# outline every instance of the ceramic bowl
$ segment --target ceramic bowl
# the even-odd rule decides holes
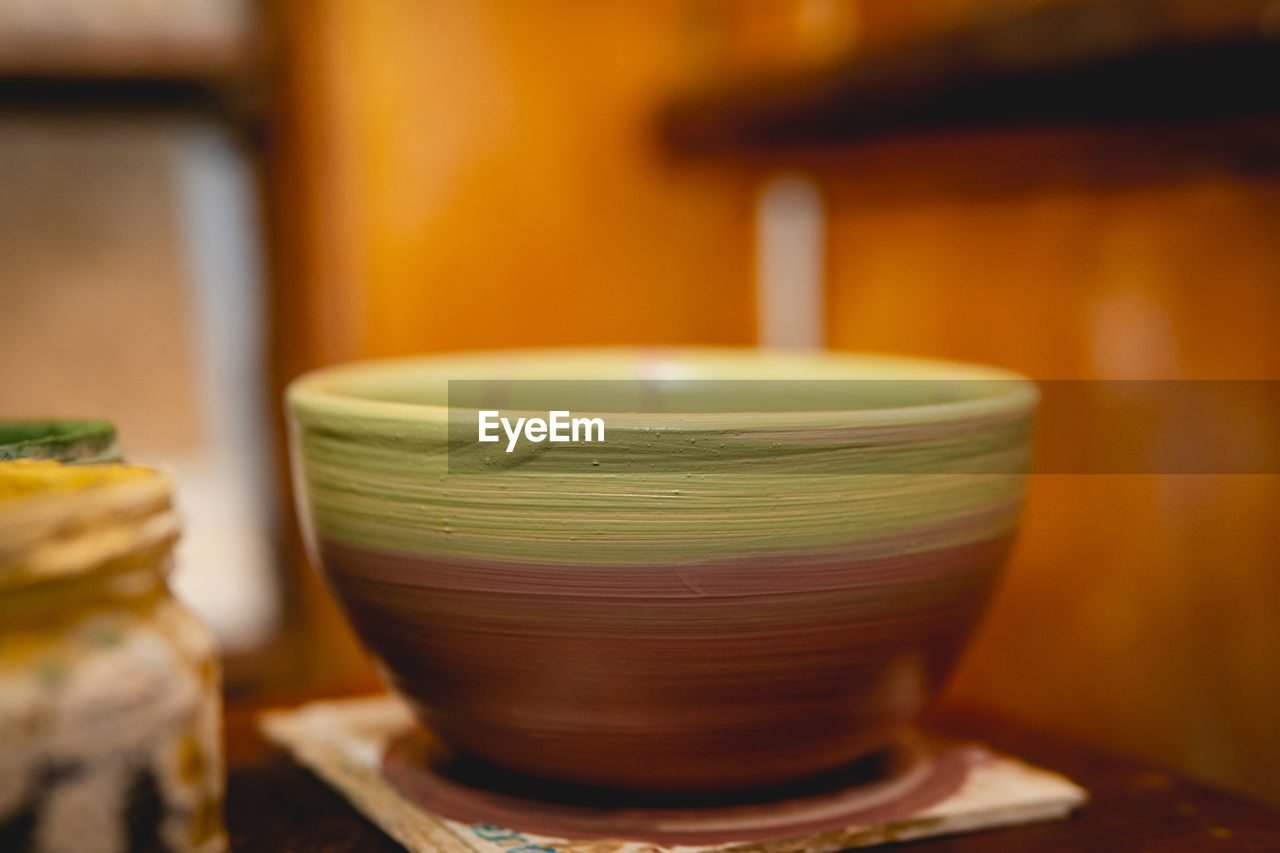
[[[723,791],[767,787],[836,769],[889,743],[940,689],[992,592],[1014,535],[1023,495],[1035,386],[1011,373],[954,363],[846,354],[780,354],[751,350],[683,349],[512,352],[429,357],[327,368],[298,379],[288,393],[296,486],[306,538],[362,641],[426,726],[452,748],[509,770],[567,782],[647,792]],[[601,413],[609,428],[587,468],[573,454],[491,455],[497,466],[450,467],[466,449],[448,423],[474,423],[474,411],[449,403],[450,380],[605,379],[566,386],[566,410]],[[613,380],[637,380],[654,391],[640,413],[626,392],[610,393]]]

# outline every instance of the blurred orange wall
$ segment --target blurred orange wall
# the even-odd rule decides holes
[[[445,349],[568,343],[700,341],[749,344],[754,324],[744,220],[750,205],[750,187],[734,169],[712,163],[680,164],[666,158],[652,135],[651,115],[676,78],[686,71],[682,36],[690,25],[689,2],[565,2],[552,5],[495,1],[425,3],[378,0],[369,3],[321,2],[287,6],[291,126],[293,214],[303,220],[288,223],[306,282],[296,293],[312,362]]]
[[[941,25],[983,3],[807,2],[744,4],[674,0],[557,3],[294,0],[281,6],[287,79],[277,151],[278,357],[281,375],[348,358],[456,348],[616,342],[750,343],[754,338],[751,225],[754,194],[765,174],[800,167],[814,177],[828,208],[828,338],[832,347],[921,353],[1005,364],[1040,378],[1275,378],[1280,362],[1280,180],[1250,154],[1280,139],[1273,126],[983,133],[895,140],[824,150],[682,158],[666,154],[653,136],[653,113],[671,91],[745,65],[818,62],[861,41]],[[953,685],[952,698],[997,707],[1045,725],[1280,799],[1280,708],[1279,487],[1275,477],[1041,477],[1034,483],[1025,534],[992,615]],[[355,653],[310,575],[303,576],[312,642],[328,676],[357,670]]]
[[[830,213],[828,342],[837,348],[910,352],[1006,365],[1040,379],[1280,379],[1280,173],[1257,165],[1259,147],[1280,151],[1280,126],[1267,122],[1232,127],[978,133],[875,143],[797,157],[823,190]],[[950,690],[953,699],[993,707],[1113,749],[1135,752],[1212,780],[1280,799],[1280,617],[1280,476],[1040,476],[1033,479],[1025,527],[1005,583]],[[1240,422],[1240,434],[1275,444],[1274,423]],[[1082,434],[1106,425],[1084,421],[1071,426]]]

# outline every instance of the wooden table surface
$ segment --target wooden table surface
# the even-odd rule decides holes
[[[1142,763],[1110,755],[980,713],[945,708],[930,715],[928,723],[932,729],[979,740],[1024,759],[1065,774],[1089,790],[1092,801],[1068,820],[916,842],[930,853],[1018,851],[1228,851],[1241,850],[1280,851],[1280,809],[1243,797],[1214,790]],[[403,849],[353,810],[339,795],[261,740],[254,730],[253,717],[263,704],[232,704],[227,711],[227,741],[229,772],[226,817],[233,850],[290,853],[394,853]]]

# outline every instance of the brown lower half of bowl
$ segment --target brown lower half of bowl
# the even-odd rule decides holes
[[[738,791],[777,785],[837,769],[886,744],[937,693],[981,614],[1008,550],[1008,537],[938,551],[840,564],[838,557],[754,568],[767,583],[751,583],[751,565],[580,568],[573,588],[537,583],[539,567],[443,561],[333,542],[320,542],[325,571],[367,649],[379,659],[392,685],[412,702],[423,722],[451,747],[510,770],[558,781],[645,792]],[[740,579],[721,583],[689,583],[689,577]]]

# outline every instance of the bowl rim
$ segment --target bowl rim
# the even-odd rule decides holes
[[[428,381],[483,377],[447,375],[450,370],[482,370],[485,378],[524,379],[728,379],[749,377],[709,375],[716,370],[757,368],[772,374],[750,377],[758,379],[906,379],[998,381],[998,391],[968,398],[880,408],[747,412],[655,413],[644,416],[647,423],[669,422],[672,426],[708,426],[729,421],[746,425],[893,424],[945,421],[987,415],[1031,413],[1041,396],[1034,381],[1015,371],[968,362],[903,355],[829,350],[804,351],[722,346],[620,346],[612,347],[565,347],[466,351],[347,362],[312,370],[292,380],[285,391],[287,413],[305,425],[334,417],[349,421],[400,423],[447,423],[449,405],[378,399],[353,392],[360,383],[409,373]],[[698,376],[657,375],[665,367],[701,370]],[[606,375],[612,370],[634,370],[641,367],[651,368],[648,374]],[[573,375],[550,375],[542,372],[550,369],[572,371]],[[495,370],[525,375],[494,375]]]

